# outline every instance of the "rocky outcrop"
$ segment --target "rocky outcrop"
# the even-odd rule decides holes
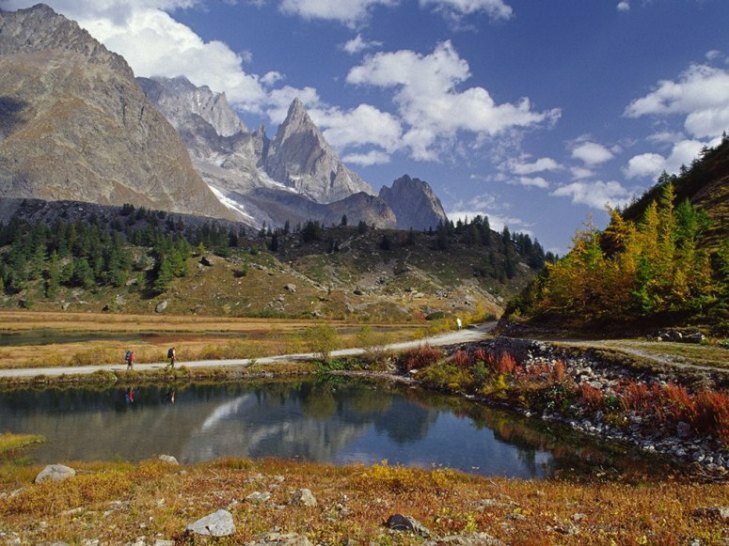
[[[270,225],[283,225],[287,220],[293,225],[311,220],[319,222],[324,225],[340,224],[342,217],[346,215],[349,225],[356,225],[361,221],[379,228],[396,228],[396,219],[394,213],[382,200],[374,196],[363,193],[358,193],[333,203],[323,204],[317,203],[298,194],[279,190],[261,188],[251,192],[245,196],[248,210],[254,211]]]
[[[47,465],[36,477],[34,481],[36,483],[41,483],[47,481],[62,481],[73,477],[77,474],[74,469],[61,464],[55,464],[51,465]]]
[[[430,228],[435,229],[439,223],[447,221],[447,216],[440,201],[427,182],[405,175],[394,181],[392,187],[383,186],[378,195],[393,211],[397,219],[397,229],[409,229],[426,230]]]
[[[359,192],[370,194],[374,193],[370,186],[341,162],[307,113],[302,102],[297,98],[292,102],[285,120],[279,128],[275,138],[271,142],[263,163],[268,174],[273,178],[316,202],[327,203],[339,200]]]
[[[65,199],[115,205],[126,203],[169,211],[233,219],[235,215],[220,203],[194,169],[186,149],[174,129],[152,105],[134,80],[132,71],[122,57],[110,52],[76,24],[42,4],[29,9],[0,13],[0,187],[0,196],[61,200]]]

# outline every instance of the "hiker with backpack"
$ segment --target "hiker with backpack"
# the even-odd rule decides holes
[[[170,347],[172,348],[168,349],[167,357],[170,361],[169,366],[170,368],[174,368],[176,359],[176,352],[175,347]]]
[[[134,351],[130,350],[127,350],[125,354],[125,360],[127,364],[127,370],[131,370],[133,368],[133,364],[135,356]]]

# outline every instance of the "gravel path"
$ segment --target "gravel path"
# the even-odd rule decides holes
[[[496,325],[496,321],[473,325],[468,328],[412,341],[396,343],[387,345],[385,349],[395,351],[402,351],[424,345],[439,346],[445,346],[479,341],[486,338]],[[83,375],[103,371],[122,372],[126,370],[126,364],[118,365],[96,365],[69,367],[28,368],[6,369],[0,370],[0,378],[23,378],[39,376]],[[247,359],[206,360],[190,361],[179,361],[177,366],[183,366],[187,368],[244,367],[253,364],[269,364],[311,360],[316,358],[316,353],[299,353],[293,354]],[[366,352],[361,348],[352,348],[332,351],[331,358],[355,356]],[[158,370],[165,367],[167,362],[156,362],[158,363],[134,364],[134,371]]]

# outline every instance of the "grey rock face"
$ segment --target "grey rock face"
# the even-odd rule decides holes
[[[215,93],[207,86],[196,87],[186,78],[181,76],[174,78],[136,78],[147,96],[165,116],[176,129],[188,123],[191,117],[197,116],[209,124],[218,136],[228,137],[241,133],[248,133],[247,129],[236,113],[230,107],[224,93]]]
[[[297,505],[301,505],[311,507],[318,505],[316,499],[310,489],[304,488],[295,491],[292,495],[290,500],[290,504]]]
[[[372,188],[358,176],[343,165],[309,116],[300,100],[295,98],[289,109],[286,119],[279,128],[275,138],[271,143],[264,161],[265,169],[272,178],[280,182],[319,203],[328,203],[339,200],[358,192],[373,194]]]
[[[461,535],[455,535],[443,537],[436,540],[432,540],[423,542],[423,546],[439,546],[443,545],[466,546],[503,546],[506,544],[498,539],[486,533],[483,532],[477,533]]]
[[[179,465],[179,463],[175,457],[174,456],[162,454],[158,458],[159,460],[168,464],[175,465]]]
[[[447,221],[447,217],[441,203],[427,182],[406,175],[394,181],[392,187],[383,186],[378,195],[393,211],[397,219],[397,227],[401,229],[411,229],[422,230],[430,228],[435,229],[439,223]]]
[[[76,473],[74,469],[64,465],[58,464],[48,465],[36,476],[34,483],[41,483],[45,481],[61,481],[73,477]]]
[[[214,536],[219,537],[232,535],[236,532],[236,528],[234,524],[232,514],[226,510],[221,509],[190,524],[186,528],[186,530],[200,535]]]
[[[132,71],[122,57],[110,52],[77,25],[45,6],[39,5],[29,9],[0,13],[0,112],[0,197],[39,198],[49,200],[72,200],[117,205],[126,203],[170,211],[233,219],[234,215],[220,203],[195,171],[185,148],[173,128],[150,103],[134,80]]]
[[[388,520],[386,524],[388,528],[394,530],[414,533],[426,537],[430,537],[430,531],[414,518],[410,516],[406,516],[399,514],[394,514],[388,518]]]

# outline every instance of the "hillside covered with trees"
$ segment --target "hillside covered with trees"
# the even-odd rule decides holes
[[[326,226],[314,221],[271,230],[265,227],[254,233],[240,225],[169,214],[126,205],[120,208],[92,206],[86,204],[37,202],[20,204],[21,208],[0,227],[0,304],[6,308],[58,309],[98,311],[151,312],[162,302],[167,312],[282,317],[350,317],[364,320],[427,317],[500,315],[504,299],[521,290],[552,256],[527,234],[492,231],[487,218],[479,216],[468,222],[446,222],[429,231],[379,230],[365,224],[349,225],[345,216],[337,226]]]
[[[524,320],[532,324],[562,325],[571,328],[598,328],[607,325],[631,325],[645,328],[666,325],[705,324],[724,336],[729,330],[729,228],[727,221],[729,166],[729,140],[725,139],[719,147],[707,151],[688,169],[684,168],[679,176],[662,175],[656,185],[639,200],[624,211],[610,210],[611,223],[602,231],[589,227],[575,234],[571,251],[559,261],[548,264],[543,272],[507,307],[507,317],[513,320]]]

